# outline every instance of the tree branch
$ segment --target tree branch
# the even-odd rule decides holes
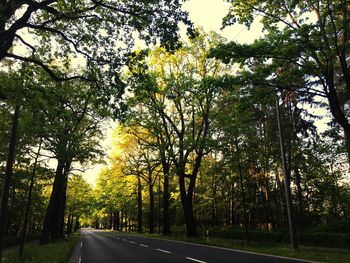
[[[95,80],[89,79],[85,77],[81,76],[61,77],[59,76],[45,64],[42,61],[38,60],[32,58],[24,57],[17,55],[9,53],[6,53],[6,57],[17,59],[22,61],[32,63],[37,65],[41,67],[56,81],[58,81],[58,82],[71,80],[78,79],[90,82],[97,81]]]

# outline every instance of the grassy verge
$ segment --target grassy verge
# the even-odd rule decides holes
[[[274,255],[278,256],[295,258],[318,262],[341,263],[350,263],[350,250],[348,249],[323,248],[317,247],[312,247],[302,246],[296,251],[292,250],[290,247],[283,244],[268,245],[259,243],[253,243],[247,247],[244,241],[232,240],[217,238],[210,238],[207,241],[206,238],[190,238],[182,236],[159,236],[155,234],[140,234],[143,236],[181,241],[208,245],[247,251],[251,252]],[[141,235],[137,233],[131,233],[129,234]]]
[[[42,246],[35,244],[30,244],[25,246],[23,256],[20,260],[18,257],[18,251],[15,251],[3,257],[2,260],[3,263],[22,263],[26,262],[35,263],[65,263],[68,261],[74,247],[79,238],[79,234],[75,234],[71,235],[66,244],[64,241],[60,241]]]

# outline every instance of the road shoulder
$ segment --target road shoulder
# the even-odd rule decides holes
[[[82,236],[80,236],[74,247],[70,257],[68,261],[68,263],[79,263],[80,261],[81,248]]]

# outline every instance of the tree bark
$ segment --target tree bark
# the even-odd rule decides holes
[[[116,230],[120,230],[120,211],[118,211],[120,210],[116,211]]]
[[[191,176],[190,181],[187,192],[186,194],[185,177],[183,174],[182,176],[178,176],[179,180],[180,192],[181,200],[183,208],[185,220],[187,235],[189,237],[194,237],[198,236],[195,217],[194,218],[193,207],[193,192],[195,184],[196,177],[195,176]]]
[[[60,211],[59,217],[59,221],[58,238],[63,238],[64,236],[64,229],[65,219],[66,199],[67,195],[66,195],[68,180],[68,176],[70,169],[71,162],[69,161],[68,160],[65,164],[63,173],[64,181],[62,192],[60,199],[61,198],[59,211]]]
[[[65,162],[62,160],[58,160],[53,187],[46,215],[44,221],[44,223],[39,243],[41,245],[49,243],[51,239],[58,238],[59,221],[60,211],[60,204],[62,192],[64,184],[64,180],[63,173]]]
[[[163,235],[170,235],[171,231],[170,224],[169,210],[170,206],[170,202],[169,183],[169,170],[167,171],[162,170],[164,171],[163,196],[163,229],[162,231]]]
[[[142,226],[143,222],[142,221],[142,189],[141,180],[140,176],[137,176],[138,183],[137,196],[138,206],[137,223],[137,232],[141,233],[143,231]]]
[[[36,169],[41,148],[42,140],[42,138],[40,138],[40,141],[38,149],[34,162],[33,167],[28,194],[26,205],[24,220],[23,227],[21,235],[21,239],[19,252],[19,256],[21,257],[23,253],[23,250],[27,232],[28,219],[32,196],[32,192],[34,187],[34,183],[35,179]]]
[[[69,235],[71,234],[71,225],[72,217],[71,219],[72,215],[70,209],[68,215],[67,227],[66,234]]]
[[[15,152],[17,137],[17,130],[19,119],[20,110],[20,106],[17,104],[15,107],[15,109],[12,120],[12,126],[10,138],[9,147],[7,158],[5,174],[3,182],[2,190],[1,195],[0,220],[0,261],[1,263],[1,258],[3,241],[8,214],[8,207],[9,193],[11,185],[11,180],[13,173],[13,166],[15,159]]]
[[[74,230],[75,232],[79,230],[80,229],[79,216],[76,216],[75,225],[74,226]]]
[[[150,204],[149,211],[149,219],[148,221],[149,233],[154,233],[154,197],[153,186],[151,178],[148,179],[150,179],[148,187],[149,187],[149,200]]]
[[[236,139],[235,137],[235,142],[237,157],[237,163],[239,175],[241,191],[241,195],[242,199],[243,207],[244,220],[246,239],[246,243],[248,246],[250,242],[249,229],[249,220],[247,211],[246,206],[246,199],[244,186],[243,181],[243,173],[241,165],[240,152],[240,150],[237,137]]]

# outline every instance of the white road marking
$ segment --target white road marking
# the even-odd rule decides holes
[[[186,257],[186,259],[190,260],[201,263],[205,263],[207,262],[203,261],[189,257]]]
[[[147,245],[143,244],[139,244],[140,246],[145,247],[150,247]]]
[[[161,251],[159,252],[170,253],[172,252],[168,251],[157,248],[156,250]]]
[[[79,257],[79,263],[81,263],[81,257]]]
[[[83,245],[83,240],[81,243],[81,248]]]
[[[129,241],[129,243],[135,244],[135,242],[133,241]]]
[[[124,241],[128,241],[126,239],[122,239]]]
[[[242,250],[227,248],[215,246],[206,245],[202,244],[193,243],[184,241],[180,241],[174,240],[164,239],[153,237],[147,237],[150,239],[160,240],[164,241],[165,240],[168,242],[180,243],[190,245],[204,247],[212,249],[218,249],[223,250],[236,252],[244,254],[249,254],[254,255],[265,256],[275,258],[291,260],[298,261],[305,263],[321,263],[323,262],[315,261],[309,261],[304,259],[300,259],[289,257],[280,256],[268,254],[259,253],[255,252],[251,252]]]

